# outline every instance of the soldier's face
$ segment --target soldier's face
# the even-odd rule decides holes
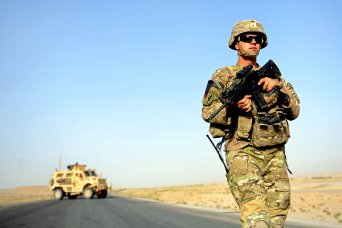
[[[237,51],[241,53],[241,55],[245,56],[256,57],[259,53],[261,46],[262,40],[262,36],[258,34],[248,33],[242,35],[238,38],[238,42],[236,42],[235,47]]]

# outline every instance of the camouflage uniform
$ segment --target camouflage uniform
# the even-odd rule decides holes
[[[299,114],[299,100],[292,86],[282,76],[280,82],[283,87],[289,96],[290,106],[286,107],[278,102],[278,95],[274,93],[269,96],[264,93],[263,96],[269,106],[268,110],[261,112],[257,110],[257,106],[252,102],[253,110],[249,112],[240,111],[237,107],[231,107],[224,109],[210,121],[210,126],[209,130],[213,137],[225,137],[227,141],[225,142],[226,159],[230,169],[227,179],[230,189],[241,211],[242,227],[283,227],[290,204],[290,186],[287,171],[287,166],[285,154],[285,144],[288,140],[290,136],[289,127],[287,121],[295,119]],[[217,70],[212,76],[211,81],[216,86],[208,86],[203,99],[202,114],[203,119],[207,120],[210,115],[221,106],[221,102],[218,97],[220,93],[234,82],[236,73],[244,68],[238,64],[236,65],[222,68]],[[271,125],[263,123],[260,118],[272,115],[286,116],[277,122]]]

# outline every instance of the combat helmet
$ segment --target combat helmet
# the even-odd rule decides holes
[[[267,46],[268,42],[267,41],[267,36],[265,31],[261,23],[255,20],[242,20],[236,24],[232,30],[231,35],[229,42],[229,45],[228,45],[231,49],[236,50],[235,45],[236,38],[241,34],[249,32],[255,32],[260,33],[264,35],[264,37],[263,41],[261,45],[261,49]]]

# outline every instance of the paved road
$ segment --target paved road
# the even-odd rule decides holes
[[[11,227],[70,227],[75,228],[80,227],[84,228],[93,227],[142,228],[220,228],[224,227],[237,228],[241,227],[237,213],[232,213],[221,211],[175,206],[142,200],[137,200],[120,197],[111,197],[104,199],[98,199],[86,200],[81,198],[74,200],[65,199],[61,201],[56,201],[52,200],[35,203],[9,207],[0,209],[0,228]],[[303,226],[288,225],[289,228],[298,228]]]

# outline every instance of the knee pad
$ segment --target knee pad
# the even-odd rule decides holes
[[[269,227],[267,223],[264,221],[260,221],[256,222],[256,223],[254,227],[255,228],[268,228]]]
[[[270,220],[268,212],[265,210],[261,211],[259,211],[252,214],[248,216],[247,223],[247,227],[250,228],[268,228],[269,226]]]

